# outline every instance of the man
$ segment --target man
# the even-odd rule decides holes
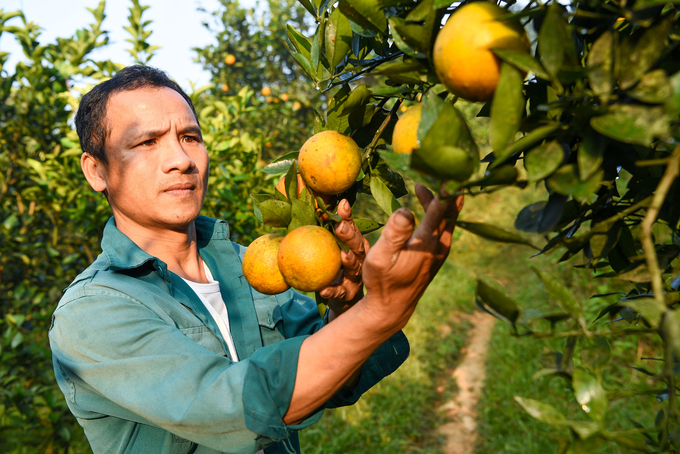
[[[226,222],[199,216],[208,181],[208,158],[194,108],[182,90],[162,72],[143,66],[128,67],[84,96],[75,119],[83,151],[81,166],[91,188],[106,195],[114,215],[105,227],[100,257],[69,286],[54,313],[50,336],[56,377],[70,408],[82,426],[95,453],[256,453],[300,452],[297,431],[317,421],[324,408],[351,404],[378,381],[395,370],[408,356],[408,343],[400,330],[410,318],[421,295],[448,254],[453,227],[462,199],[442,204],[422,187],[417,193],[428,214],[414,234],[412,214],[401,208],[390,218],[378,243],[370,250],[354,224],[346,200],[338,206],[343,220],[336,227],[337,235],[351,247],[343,256],[344,275],[340,283],[321,291],[331,302],[326,322],[319,317],[315,302],[291,290],[273,297],[260,294],[247,285],[240,267],[244,249],[229,240]]]

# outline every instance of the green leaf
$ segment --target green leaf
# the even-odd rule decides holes
[[[617,35],[612,29],[606,31],[595,41],[588,54],[587,61],[587,66],[589,70],[588,77],[591,88],[605,103],[609,98],[616,81],[615,69],[618,57],[615,50],[618,48]]]
[[[483,308],[498,318],[511,324],[515,323],[519,315],[519,309],[514,300],[507,295],[501,284],[489,277],[482,275],[478,275],[476,282],[476,299],[478,304]]]
[[[3,225],[6,230],[11,231],[19,222],[19,218],[14,214],[12,214],[9,216],[3,221]]]
[[[514,142],[515,136],[519,129],[524,115],[526,102],[522,91],[523,83],[523,78],[519,70],[507,63],[503,62],[501,66],[498,85],[495,91],[491,105],[491,118],[488,131],[489,142],[493,150],[498,151],[504,150],[510,143]]]
[[[291,219],[291,204],[285,201],[277,200],[273,196],[265,194],[252,194],[251,196],[255,202],[256,207],[255,214],[258,219],[265,224],[274,227],[287,227]]]
[[[299,150],[295,152],[291,152],[277,158],[260,170],[266,173],[275,175],[282,174],[288,172],[289,168],[295,165],[299,154]]]
[[[331,14],[325,29],[325,46],[326,54],[330,67],[331,74],[339,64],[343,60],[351,48],[352,31],[349,20],[337,7]]]
[[[337,131],[343,134],[347,134],[349,130],[349,120],[347,115],[343,115],[344,105],[351,92],[351,88],[348,84],[344,84],[336,93],[328,104],[328,107],[326,123],[326,128],[332,130]]]
[[[513,165],[504,165],[488,171],[486,172],[484,177],[479,180],[469,183],[469,186],[476,186],[485,187],[497,185],[509,185],[515,183],[519,175],[517,168]]]
[[[366,84],[361,84],[352,90],[343,102],[341,106],[342,108],[342,115],[346,115],[354,111],[364,109],[371,99],[371,92]]]
[[[492,169],[501,165],[509,158],[515,154],[528,149],[545,139],[560,129],[559,124],[551,124],[536,128],[521,138],[516,141],[500,152],[493,152],[497,159],[489,165],[489,169]]]
[[[479,163],[479,152],[466,122],[461,113],[452,105],[444,102],[430,91],[423,99],[423,111],[418,130],[418,137],[420,145],[412,154],[411,167],[441,179],[447,179],[457,181],[466,181],[476,170]]]
[[[619,302],[620,305],[630,307],[642,316],[649,324],[652,328],[656,329],[660,323],[663,315],[666,311],[666,306],[654,298],[636,298],[622,301]]]
[[[677,118],[680,114],[680,70],[673,75],[669,79],[669,84],[671,85],[673,93],[667,100],[665,104],[666,109],[668,114],[670,118]]]
[[[593,373],[598,377],[600,376],[611,357],[611,347],[606,337],[597,337],[590,339],[586,339],[581,349],[580,356],[582,365]]]
[[[549,176],[561,166],[565,158],[565,152],[563,146],[558,142],[554,140],[534,148],[525,154],[524,160],[524,164],[528,174],[528,181],[531,183],[539,181]]]
[[[608,112],[603,115],[592,117],[589,123],[597,132],[615,140],[627,143],[647,146],[651,146],[655,137],[664,138],[669,132],[669,120],[663,107],[659,106],[650,107],[641,105],[627,104],[615,104],[610,106]]]
[[[665,49],[667,40],[673,26],[675,13],[672,12],[664,17],[660,18],[654,25],[646,29],[634,43],[630,41],[635,39],[636,34],[628,40],[623,42],[621,54],[622,60],[619,83],[621,89],[626,90],[634,85],[640,78],[644,74],[652,67],[661,56]]]
[[[10,346],[12,349],[16,349],[18,347],[22,344],[24,339],[24,336],[19,330],[12,338],[10,342]]]
[[[618,431],[614,431],[612,432],[604,432],[606,438],[625,448],[633,449],[635,451],[647,453],[657,451],[651,451],[649,445],[643,440],[634,437],[635,434],[626,432]]]
[[[536,75],[536,77],[546,80],[550,80],[550,75],[545,70],[542,65],[527,52],[516,49],[504,49],[500,48],[498,49],[492,48],[493,53],[502,60],[512,65],[518,69],[526,73],[532,73]]]
[[[600,188],[604,173],[601,169],[589,179],[585,181],[581,181],[577,174],[577,168],[575,164],[569,164],[561,167],[547,179],[547,185],[551,190],[563,195],[572,196],[578,200],[582,200],[586,199]]]
[[[524,244],[536,249],[539,249],[529,241],[516,234],[492,225],[483,223],[468,222],[460,220],[457,220],[456,225],[474,234],[486,239],[506,243]]]
[[[585,332],[587,328],[585,324],[584,312],[580,304],[576,299],[571,291],[546,271],[537,268],[532,266],[531,268],[537,275],[544,285],[548,292],[561,308],[575,318],[581,325]]]
[[[406,154],[398,154],[383,150],[378,150],[379,155],[384,159],[390,167],[404,176],[414,181],[423,185],[433,191],[435,191],[439,186],[438,180],[418,172],[411,169],[411,156]]]
[[[627,92],[627,95],[639,101],[650,104],[664,104],[669,98],[673,96],[673,89],[665,71],[662,69],[657,69],[644,74],[637,85],[632,89]]]
[[[564,425],[567,420],[559,411],[552,406],[536,400],[524,398],[518,396],[513,397],[529,415],[538,420],[551,425]]]
[[[604,150],[606,146],[606,139],[601,135],[589,129],[584,132],[582,141],[578,148],[577,161],[580,179],[585,181],[592,177],[600,168],[603,162]]]
[[[371,220],[355,218],[354,221],[358,228],[360,232],[364,235],[375,231],[381,228],[384,225]]]
[[[569,53],[573,51],[573,40],[568,28],[566,20],[564,16],[564,8],[557,2],[552,2],[548,7],[542,24],[540,29],[538,41],[538,50],[541,57],[541,61],[542,65],[551,76],[556,77],[560,71],[566,64],[570,63]]]
[[[292,199],[291,219],[288,225],[288,233],[298,227],[308,225],[317,225],[315,210],[312,203],[296,199]]]
[[[379,0],[340,0],[338,7],[343,14],[362,27],[372,30],[379,33],[385,33],[387,30],[387,20],[383,10],[380,6]]]
[[[315,6],[314,5],[310,0],[299,0],[299,1],[305,9],[309,12],[316,18],[318,18],[318,17]]]
[[[593,262],[597,262],[598,260],[607,256],[617,244],[621,235],[623,223],[619,222],[612,224],[604,222],[601,222],[592,227],[588,234],[590,237],[588,241]]]
[[[388,187],[382,179],[376,175],[372,175],[370,181],[371,193],[379,207],[389,216],[397,209],[401,207],[401,206]]]
[[[576,368],[573,373],[572,378],[572,383],[574,390],[574,394],[577,401],[580,405],[582,410],[587,413],[589,417],[596,421],[602,422],[608,409],[608,402],[605,390],[595,377],[584,370],[580,368]]]

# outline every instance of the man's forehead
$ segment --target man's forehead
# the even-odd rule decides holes
[[[148,114],[160,115],[169,113],[186,115],[190,118],[195,120],[193,112],[186,100],[183,98],[181,94],[167,87],[144,87],[139,89],[120,91],[111,95],[107,103],[107,114],[108,120],[112,120],[111,116],[117,116],[121,115],[132,116],[144,116]]]

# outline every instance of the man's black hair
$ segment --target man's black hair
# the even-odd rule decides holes
[[[167,87],[179,93],[189,105],[195,118],[198,122],[196,111],[190,98],[166,73],[156,68],[140,65],[134,65],[125,68],[116,73],[112,78],[95,86],[90,92],[83,96],[75,117],[75,123],[83,152],[91,155],[104,163],[108,163],[105,151],[105,142],[110,133],[106,120],[106,110],[109,99],[115,93],[134,90],[147,87],[153,87],[158,88]]]

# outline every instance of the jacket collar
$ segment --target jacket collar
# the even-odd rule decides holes
[[[111,217],[105,227],[101,244],[102,251],[109,257],[110,269],[118,271],[138,268],[148,263],[154,266],[165,265],[162,261],[144,251],[126,235],[119,230],[116,226],[114,217]],[[205,246],[214,240],[229,240],[229,225],[224,221],[203,216],[199,216],[195,221],[199,249]]]

